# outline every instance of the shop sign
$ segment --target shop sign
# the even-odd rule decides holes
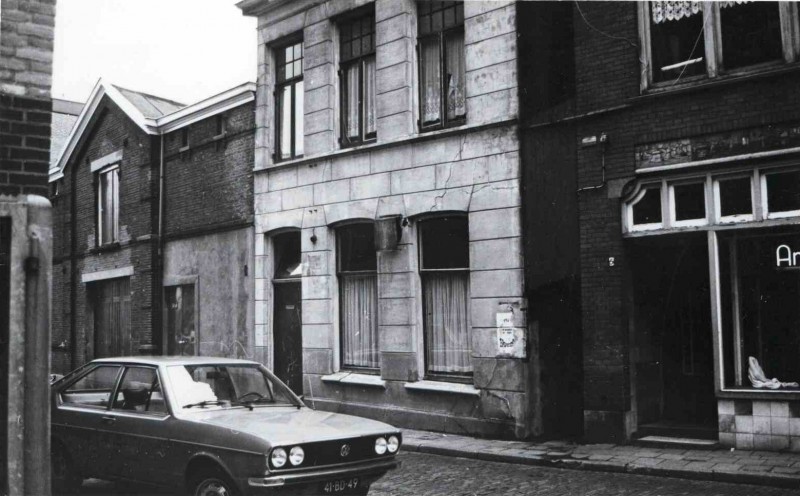
[[[716,134],[698,136],[640,145],[635,148],[636,169],[640,170],[704,160],[728,157],[800,146],[800,122],[785,124],[774,124]]]
[[[800,251],[792,251],[791,247],[785,244],[781,244],[776,249],[775,255],[776,259],[776,268],[781,269],[796,269],[800,268]]]

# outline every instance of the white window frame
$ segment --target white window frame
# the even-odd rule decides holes
[[[722,38],[719,2],[705,1],[702,5],[702,10],[703,24],[706,28],[703,33],[705,51],[701,55],[705,58],[706,70],[705,75],[692,76],[681,81],[681,85],[695,81],[711,79],[724,75],[739,75],[757,72],[781,65],[797,62],[800,52],[800,27],[798,27],[798,8],[796,2],[779,2],[781,33],[783,58],[782,62],[768,62],[725,71],[723,61]],[[638,2],[638,12],[640,47],[640,59],[645,66],[641,72],[640,88],[643,93],[650,89],[668,88],[676,85],[675,81],[653,82],[652,51],[650,27],[652,10],[650,2]]]
[[[775,174],[790,172],[800,172],[797,168],[777,168],[775,169],[770,169],[760,174],[760,194],[761,208],[765,219],[780,219],[800,216],[800,209],[788,211],[784,211],[770,212],[768,206],[768,196],[769,192],[767,186],[767,176]]]
[[[669,197],[668,200],[670,226],[677,227],[704,226],[708,224],[709,212],[707,201],[707,189],[705,186],[705,178],[695,178],[683,180],[672,181],[667,184]],[[677,220],[675,193],[674,189],[677,186],[691,185],[692,184],[703,184],[703,194],[704,216],[701,218],[682,220]],[[663,219],[663,211],[662,216]]]
[[[646,231],[667,228],[665,213],[669,211],[664,207],[667,203],[665,200],[665,194],[663,181],[640,184],[640,189],[630,201],[624,203],[625,215],[627,230],[631,232],[642,231]],[[634,224],[633,215],[633,207],[645,196],[647,189],[659,189],[661,201],[661,222],[656,223],[638,224]]]
[[[726,224],[744,222],[749,222],[755,220],[756,204],[756,192],[754,186],[754,172],[749,173],[713,176],[713,197],[715,208],[715,215],[714,222],[722,224]],[[724,216],[721,213],[721,200],[720,183],[728,180],[745,179],[749,179],[750,183],[751,214],[739,214]]]
[[[119,241],[119,210],[120,206],[119,197],[119,164],[115,164],[98,171],[97,176],[97,193],[96,198],[97,204],[97,245],[102,246]],[[103,181],[103,175],[111,173],[115,173],[117,179],[111,183],[116,187],[111,193],[112,197],[113,210],[111,222],[112,226],[112,231],[110,234],[110,238],[106,239],[107,234],[103,230],[103,220],[105,212],[103,205],[104,194]]]

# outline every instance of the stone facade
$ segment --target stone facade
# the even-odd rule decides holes
[[[273,363],[273,252],[271,234],[291,230],[300,231],[302,258],[302,300],[303,390],[307,400],[319,408],[347,412],[385,420],[399,426],[487,435],[524,436],[536,431],[529,391],[534,388],[528,358],[503,358],[497,347],[497,312],[513,312],[513,325],[522,336],[527,332],[520,216],[518,114],[516,8],[513,2],[464,2],[467,118],[464,126],[424,133],[418,127],[417,4],[409,0],[350,0],[307,3],[240,2],[246,15],[259,16],[259,61],[256,121],[255,190],[256,238],[256,344],[268,366]],[[422,306],[419,270],[417,221],[440,212],[458,212],[469,216],[469,282],[470,336],[474,374],[468,385],[425,381]],[[377,252],[380,378],[343,370],[340,364],[339,282],[337,277],[336,226],[355,220],[373,221],[389,214],[406,218],[397,250]],[[344,149],[338,144],[340,110],[337,71],[337,18],[359,8],[374,8],[376,37],[377,139],[374,143]],[[286,162],[274,162],[274,46],[288,36],[302,34],[304,51],[304,157]]]

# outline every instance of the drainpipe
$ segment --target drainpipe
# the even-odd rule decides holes
[[[164,220],[164,193],[165,185],[164,134],[160,134],[159,159],[159,182],[158,205],[158,216],[157,265],[157,285],[156,298],[157,300],[153,306],[154,310],[159,313],[155,319],[160,328],[158,334],[161,342],[158,345],[162,355],[166,355],[167,351],[164,346],[165,340],[163,333],[163,275],[164,258],[163,253],[164,241],[163,243]]]

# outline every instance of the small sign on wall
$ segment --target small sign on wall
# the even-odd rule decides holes
[[[524,329],[514,327],[513,316],[513,312],[496,312],[496,319],[497,345],[497,357],[520,358],[525,358],[525,334]]]

